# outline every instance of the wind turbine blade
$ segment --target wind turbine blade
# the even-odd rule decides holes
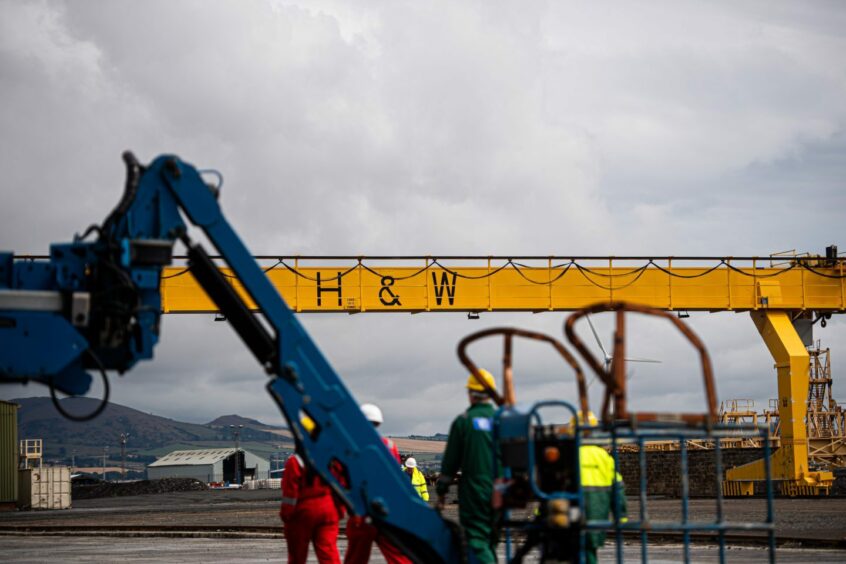
[[[585,315],[586,318],[597,343],[602,353],[605,360],[606,364],[610,361],[611,358],[605,349],[591,320],[590,315]]]
[[[654,363],[662,363],[662,361],[660,360],[651,359],[631,358],[624,359],[628,362]]]

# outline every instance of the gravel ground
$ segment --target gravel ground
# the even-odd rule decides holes
[[[132,538],[105,539],[101,537],[37,537],[3,536],[3,550],[0,559],[21,563],[64,562],[118,562],[189,563],[212,562],[251,563],[284,561],[286,547],[281,539],[268,540],[254,539],[166,539]],[[843,551],[780,549],[776,557],[780,562],[802,563],[830,563],[843,562],[846,555]],[[682,560],[682,548],[676,544],[650,548],[650,563],[674,563]],[[742,548],[727,551],[727,561],[734,563],[755,563],[768,561],[766,552],[760,549]],[[717,562],[716,547],[696,546],[691,549],[691,559],[695,562]],[[624,555],[625,562],[639,561],[639,551],[636,546],[627,546]],[[610,547],[599,551],[600,562],[614,562],[614,555]],[[370,562],[376,564],[385,563],[378,550],[374,550]],[[504,563],[504,549],[500,546],[499,561]],[[339,540],[339,549],[343,555],[345,541]],[[317,563],[312,550],[308,563]],[[527,562],[537,561],[528,557]]]
[[[65,510],[0,513],[0,530],[12,526],[80,526],[84,527],[135,526],[242,526],[279,527],[278,511],[280,491],[276,490],[210,490],[81,500],[75,500],[73,509]],[[139,538],[88,536],[27,536],[15,534],[1,534],[0,561],[31,562],[57,561],[68,562],[259,562],[284,560],[285,546],[283,538]],[[778,536],[830,539],[846,539],[846,498],[833,499],[780,499],[775,501]],[[779,548],[778,559],[783,562],[846,562],[846,551],[788,548]],[[765,514],[764,500],[725,500],[726,513],[731,521],[762,520]],[[652,521],[678,520],[681,510],[680,500],[657,499],[648,501],[649,516]],[[731,547],[727,554],[729,562],[764,562],[767,554],[764,549],[749,547]],[[676,562],[682,560],[681,546],[659,544],[650,546],[650,562]],[[695,499],[690,502],[689,512],[691,519],[700,521],[714,518],[715,500]],[[717,562],[716,547],[696,545],[692,549],[692,560],[696,562]],[[625,561],[639,561],[640,553],[637,544],[626,543]],[[601,561],[614,561],[612,545],[600,551]],[[637,516],[639,511],[637,500],[629,499],[631,517]],[[447,506],[447,517],[456,518],[456,506]],[[372,562],[385,562],[375,549]],[[338,544],[342,551],[346,540],[341,538]]]
[[[823,539],[846,539],[846,498],[788,499],[774,499],[776,530],[778,536]],[[766,516],[766,505],[764,499],[728,499],[724,501],[725,513],[729,521],[740,522],[762,522]],[[668,521],[679,520],[681,516],[681,501],[676,499],[648,500],[649,516],[652,521]],[[715,499],[694,499],[690,501],[689,514],[691,521],[714,521],[716,517]],[[639,503],[635,500],[630,499],[628,504],[630,517],[635,518],[639,513]]]
[[[186,491],[204,491],[210,489],[204,482],[191,478],[166,478],[154,480],[145,480],[126,482],[103,482],[87,485],[73,485],[72,490],[72,496],[74,500],[89,499],[107,497],[118,497],[179,492]]]
[[[209,490],[160,494],[152,494],[127,497],[74,500],[72,509],[66,510],[11,513],[0,513],[0,525],[48,525],[101,526],[110,524],[126,526],[131,525],[160,525],[164,526],[207,525],[280,526],[278,514],[280,490]]]
[[[75,500],[72,509],[67,510],[0,513],[0,526],[21,525],[83,526],[130,525],[154,526],[229,525],[274,527],[280,525],[278,513],[280,491],[276,490],[211,490],[82,500]],[[846,498],[822,499],[775,499],[776,528],[778,536],[829,539],[846,539]],[[765,515],[765,502],[759,499],[725,500],[726,515],[730,521],[762,521]],[[652,521],[679,520],[681,512],[680,500],[657,499],[648,501],[649,517]],[[690,502],[690,520],[699,521],[713,520],[715,516],[715,501],[707,499],[695,499]],[[639,505],[635,499],[629,499],[629,515],[634,518],[638,515]],[[455,506],[448,506],[447,517],[455,517]]]

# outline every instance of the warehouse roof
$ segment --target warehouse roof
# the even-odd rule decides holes
[[[172,466],[195,465],[204,465],[213,464],[226,458],[235,453],[235,448],[219,448],[217,449],[189,450],[182,450],[174,451],[160,458],[147,466],[151,467]]]

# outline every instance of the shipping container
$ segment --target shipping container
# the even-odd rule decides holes
[[[20,492],[18,499],[20,509],[67,509],[71,507],[71,491],[70,468],[66,466],[49,466],[24,469],[19,470]]]
[[[17,418],[18,404],[0,400],[0,510],[15,510],[18,494],[18,435]]]

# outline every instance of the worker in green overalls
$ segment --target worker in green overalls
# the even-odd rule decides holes
[[[496,563],[495,549],[498,537],[495,527],[496,517],[491,505],[494,472],[493,467],[493,448],[492,431],[495,409],[481,383],[471,373],[466,385],[470,407],[454,420],[451,426],[442,462],[441,475],[436,486],[438,498],[437,507],[443,509],[448,488],[460,470],[461,474],[459,485],[459,519],[465,533],[467,543],[482,564]],[[497,386],[492,375],[487,370],[479,370],[489,387],[495,390]]]
[[[624,523],[628,520],[626,516],[627,510],[624,486],[621,475],[616,471],[613,457],[602,447],[590,444],[581,444],[579,451],[580,475],[584,498],[586,520],[591,521],[605,521],[614,513],[613,484],[617,481],[617,494],[620,500],[620,521]],[[597,530],[589,530],[586,535],[585,551],[587,564],[597,564],[597,549],[605,544],[606,532]],[[588,411],[587,423],[589,427],[594,427],[599,423],[593,413]],[[578,415],[580,424],[584,425],[583,413],[579,410]],[[590,430],[583,430],[583,438],[589,437]],[[570,422],[571,434],[576,429],[572,421]]]

